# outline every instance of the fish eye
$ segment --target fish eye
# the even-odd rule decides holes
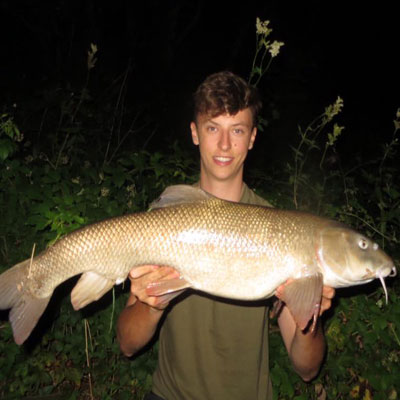
[[[368,243],[366,239],[365,238],[361,238],[361,240],[360,238],[358,244],[360,248],[360,249],[365,250],[368,248]]]

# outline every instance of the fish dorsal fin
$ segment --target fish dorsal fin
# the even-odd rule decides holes
[[[174,185],[166,188],[163,192],[158,199],[151,203],[150,210],[177,205],[197,202],[206,200],[214,197],[201,189],[188,185]]]

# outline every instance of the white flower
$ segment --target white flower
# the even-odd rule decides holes
[[[259,34],[267,36],[272,32],[272,29],[268,28],[270,21],[261,21],[257,16],[256,21],[256,33]]]
[[[103,197],[107,197],[109,195],[110,191],[108,188],[104,187],[102,187],[101,190],[101,196]]]
[[[270,52],[271,56],[272,57],[276,57],[279,53],[280,49],[284,44],[284,42],[282,42],[274,41],[269,47],[268,51]]]
[[[336,115],[340,113],[343,107],[343,99],[342,99],[338,96],[337,100],[336,101],[333,105],[328,106],[325,111],[325,114],[327,118],[329,121],[333,119]]]
[[[90,45],[90,49],[88,52],[88,58],[87,60],[88,70],[90,70],[95,67],[95,66],[97,59],[95,56],[98,50],[97,46],[95,44],[91,43]]]

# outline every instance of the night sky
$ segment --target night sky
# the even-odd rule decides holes
[[[46,87],[73,82],[77,85],[85,79],[86,52],[91,41],[99,45],[98,62],[92,77],[96,87],[107,87],[130,66],[128,99],[138,106],[144,107],[150,118],[157,121],[163,134],[171,138],[187,138],[188,126],[191,116],[190,94],[207,74],[227,68],[247,78],[254,53],[256,17],[270,20],[273,31],[271,38],[285,42],[280,55],[275,59],[269,72],[260,84],[267,114],[273,110],[277,112],[259,142],[263,152],[271,152],[276,156],[288,150],[287,143],[293,141],[299,124],[305,126],[339,95],[344,99],[345,109],[338,122],[347,127],[340,145],[346,153],[369,152],[392,136],[395,111],[400,107],[398,13],[385,2],[348,8],[352,2],[337,1],[330,3],[318,1],[289,2],[281,1],[246,1],[237,7],[230,1],[101,1],[90,0],[41,1],[1,0],[0,4],[1,28],[0,100],[5,105],[13,104]]]

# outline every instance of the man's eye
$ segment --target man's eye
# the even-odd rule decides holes
[[[243,129],[237,128],[233,130],[233,133],[238,134],[242,134],[244,133]]]
[[[213,126],[209,126],[208,128],[207,126],[207,131],[212,132],[216,132],[217,128]]]

